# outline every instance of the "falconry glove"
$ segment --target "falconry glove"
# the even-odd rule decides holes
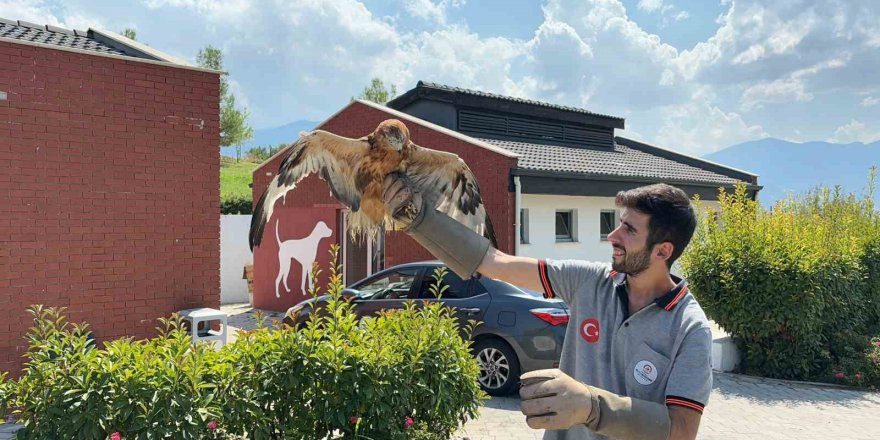
[[[609,391],[581,383],[558,369],[529,371],[521,376],[522,387],[519,392],[522,399],[521,410],[527,417],[527,424],[534,429],[567,429],[577,424],[584,424],[593,431],[612,438],[623,440],[668,440],[671,424],[667,407],[658,403],[618,395]]]
[[[434,256],[445,263],[449,268],[463,279],[468,279],[474,275],[490,247],[490,241],[447,215],[429,206],[420,194],[413,190],[406,177],[392,172],[385,180],[384,197],[393,221],[394,229],[406,232]]]

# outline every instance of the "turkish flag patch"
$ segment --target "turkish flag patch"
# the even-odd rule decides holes
[[[584,320],[581,324],[580,331],[581,335],[585,341],[591,344],[598,342],[600,335],[600,325],[598,320],[594,318],[589,318]]]

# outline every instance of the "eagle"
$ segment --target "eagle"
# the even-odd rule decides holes
[[[393,220],[383,198],[385,180],[391,173],[408,180],[412,188],[420,193],[427,207],[433,207],[487,238],[495,248],[497,244],[492,224],[485,208],[477,181],[472,171],[460,157],[454,154],[418,146],[410,140],[410,133],[405,124],[394,118],[380,123],[372,133],[358,139],[352,139],[321,130],[301,133],[300,139],[284,149],[284,158],[276,175],[256,204],[250,227],[249,240],[251,250],[260,245],[266,225],[271,217],[276,201],[295,188],[297,183],[308,175],[315,173],[328,184],[331,195],[350,210],[349,221],[352,237],[376,236],[383,227],[394,230]]]

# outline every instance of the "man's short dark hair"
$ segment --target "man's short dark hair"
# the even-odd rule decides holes
[[[679,258],[690,241],[694,233],[697,221],[695,212],[686,193],[682,190],[673,186],[661,183],[618,192],[615,200],[616,206],[632,209],[650,216],[646,249],[652,249],[654,245],[668,241],[673,244],[674,249],[666,264],[670,267]]]

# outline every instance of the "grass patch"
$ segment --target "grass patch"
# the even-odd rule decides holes
[[[236,198],[252,199],[252,190],[249,185],[252,183],[252,171],[260,164],[243,160],[236,162],[234,158],[221,156],[220,183],[220,193],[221,201]]]

